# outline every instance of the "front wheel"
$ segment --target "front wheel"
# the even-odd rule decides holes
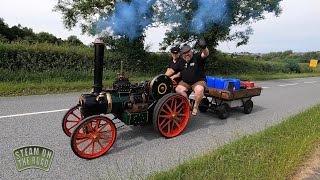
[[[75,128],[83,118],[80,111],[80,105],[77,105],[71,108],[71,109],[67,111],[63,118],[62,123],[62,127],[63,131],[66,135],[70,137],[72,133]]]
[[[116,128],[113,122],[108,118],[104,116],[99,115],[95,115],[84,119],[75,129],[71,137],[71,147],[74,153],[81,158],[88,159],[93,159],[101,156],[107,152],[111,148],[115,141],[116,137]]]

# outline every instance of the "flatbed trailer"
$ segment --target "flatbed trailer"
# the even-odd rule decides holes
[[[243,112],[246,114],[252,113],[251,112],[253,108],[253,104],[252,97],[256,96],[260,96],[262,89],[261,87],[253,87],[251,88],[235,90],[231,89],[227,90],[223,90],[214,88],[207,88],[205,92],[204,97],[201,101],[199,105],[199,108],[200,112],[205,112],[209,109],[214,110],[217,114],[220,119],[226,119],[230,114],[231,108],[238,107],[243,107]]]

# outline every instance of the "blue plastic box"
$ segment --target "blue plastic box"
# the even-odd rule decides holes
[[[233,82],[234,82],[234,84],[235,90],[239,90],[240,88],[240,79],[230,78],[226,79],[230,82],[230,81]]]
[[[235,90],[239,90],[240,88],[240,81],[239,79],[231,78],[226,79],[222,78],[215,78],[215,88],[223,90],[228,90],[229,84],[230,82],[234,82],[234,86]]]
[[[211,88],[215,88],[215,79],[217,78],[210,76],[206,76],[207,86],[207,87]]]
[[[224,90],[225,86],[224,88],[225,80],[226,79],[220,78],[215,78],[215,88],[219,89]]]

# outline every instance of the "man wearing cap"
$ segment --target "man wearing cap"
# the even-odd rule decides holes
[[[192,111],[192,115],[197,115],[198,109],[199,104],[202,99],[204,95],[204,91],[206,87],[206,83],[205,68],[206,57],[209,55],[209,51],[207,47],[207,45],[204,39],[199,39],[198,44],[202,49],[201,53],[198,53],[194,54],[190,46],[186,44],[183,45],[181,50],[182,56],[182,57],[185,61],[184,64],[184,68],[181,72],[181,77],[182,79],[176,88],[176,92],[188,98],[187,92],[193,90],[195,99],[194,107]]]
[[[180,48],[178,47],[174,47],[170,49],[171,53],[171,59],[169,61],[165,75],[169,76],[172,79],[178,84],[179,83],[181,79],[180,75],[180,71],[183,70],[178,68],[183,67],[184,63],[184,59],[183,61],[180,57]]]

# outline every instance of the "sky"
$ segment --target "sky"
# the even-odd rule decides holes
[[[224,52],[242,52],[261,53],[276,52],[288,50],[292,50],[295,52],[301,52],[320,51],[320,0],[283,0],[281,4],[283,12],[278,18],[268,13],[265,20],[258,21],[252,25],[254,31],[249,40],[249,44],[238,47],[235,46],[235,42],[221,42],[217,48]],[[52,10],[59,0],[31,0],[27,1],[19,0],[0,0],[0,15],[10,27],[14,25],[20,24],[25,27],[32,28],[36,33],[44,31],[52,34],[59,38],[65,39],[71,35],[76,35],[84,44],[89,44],[95,40],[95,37],[81,34],[80,28],[77,27],[70,31],[63,26],[62,19],[62,15],[58,12],[53,12]],[[158,51],[160,43],[164,36],[165,28],[151,28],[147,30],[146,44],[151,45],[151,51]],[[234,27],[235,30],[240,27]]]

